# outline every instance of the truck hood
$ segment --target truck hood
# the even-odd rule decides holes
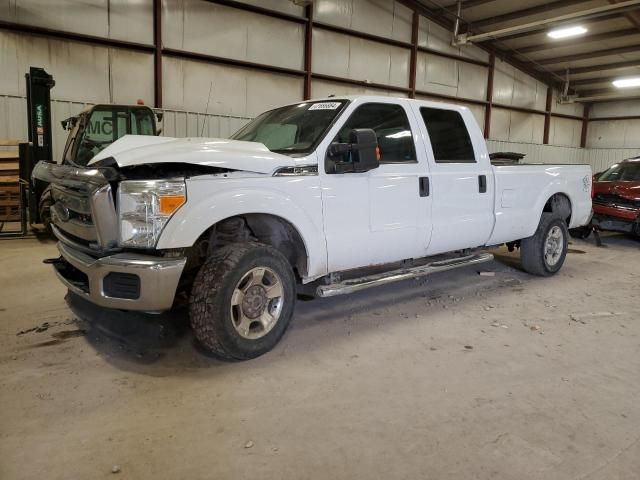
[[[596,194],[602,194],[615,195],[630,200],[640,200],[640,182],[632,181],[604,182],[596,182],[594,185],[594,190]]]
[[[114,158],[119,167],[167,163],[180,163],[267,174],[272,172],[279,168],[295,166],[295,161],[290,157],[272,152],[262,143],[210,138],[177,138],[153,136],[126,135],[109,146],[92,158],[88,165],[93,165],[99,161],[110,157]]]

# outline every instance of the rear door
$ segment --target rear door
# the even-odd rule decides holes
[[[494,178],[486,150],[482,143],[482,135],[469,110],[462,107],[450,107],[430,102],[417,102],[412,105],[425,140],[423,144],[428,158],[432,188],[432,232],[427,254],[436,254],[454,250],[483,246],[488,240],[494,227]]]
[[[343,115],[346,120],[335,126],[319,149],[321,170],[325,233],[327,243],[329,271],[339,271],[359,267],[390,262],[415,257],[424,256],[431,227],[430,217],[431,207],[428,191],[421,187],[421,178],[426,178],[428,173],[427,159],[424,149],[416,148],[415,141],[419,136],[419,126],[406,101],[376,99],[372,101],[359,99],[351,104]],[[373,129],[376,133],[380,150],[380,167],[365,173],[333,173],[331,161],[326,155],[326,150],[331,142],[348,142],[350,131],[356,128]]]

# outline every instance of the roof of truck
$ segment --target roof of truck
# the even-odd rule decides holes
[[[441,107],[444,106],[453,110],[469,110],[468,107],[461,105],[449,102],[440,101],[436,99],[413,99],[405,97],[373,95],[337,95],[333,96],[313,98],[308,100],[293,102],[287,105],[294,105],[312,102],[326,102],[346,100],[348,101],[387,102],[390,100],[399,100],[437,105]]]

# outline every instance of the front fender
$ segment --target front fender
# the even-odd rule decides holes
[[[157,248],[162,249],[191,247],[208,228],[226,218],[246,214],[270,214],[284,219],[296,228],[302,239],[308,255],[308,280],[327,274],[326,245],[323,232],[321,191],[318,177],[269,177],[226,179],[206,177],[198,177],[187,180],[187,201],[170,220],[161,234]]]

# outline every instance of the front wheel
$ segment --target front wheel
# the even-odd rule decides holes
[[[256,357],[270,351],[282,337],[291,320],[295,303],[295,278],[289,262],[279,251],[269,246],[257,243],[238,243],[219,248],[202,266],[193,284],[189,307],[191,324],[196,338],[208,351],[221,358],[243,360]]]
[[[562,266],[565,260],[568,248],[568,231],[567,226],[564,220],[550,213],[543,213],[538,228],[533,236],[521,241],[521,247],[520,249],[522,266],[528,273],[539,276],[550,276],[558,272]]]

